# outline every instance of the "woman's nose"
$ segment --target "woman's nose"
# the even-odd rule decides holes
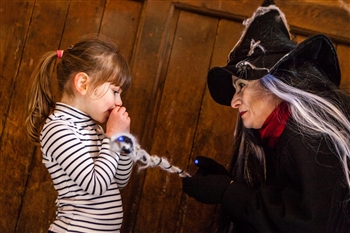
[[[238,97],[237,99],[237,94],[235,93],[231,101],[231,107],[235,109],[238,108],[239,108],[239,107],[241,103],[240,99]]]

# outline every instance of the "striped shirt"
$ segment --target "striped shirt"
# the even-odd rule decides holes
[[[57,191],[58,195],[56,203],[57,207],[56,220],[50,225],[50,230],[58,233],[69,232],[119,232],[122,222],[123,215],[122,202],[119,189],[125,187],[129,180],[133,165],[132,160],[126,156],[122,156],[110,150],[110,140],[104,134],[102,127],[98,125],[86,114],[70,106],[58,102],[54,111],[47,119],[42,130],[40,138],[41,147],[43,158],[43,162],[51,176],[54,187]]]

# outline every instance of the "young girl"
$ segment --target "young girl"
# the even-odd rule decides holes
[[[84,38],[64,51],[48,52],[42,58],[32,75],[33,81],[30,89],[26,127],[32,143],[40,143],[43,157],[43,162],[51,176],[54,186],[58,193],[56,218],[49,228],[49,232],[61,233],[66,232],[119,232],[122,222],[123,214],[122,203],[119,189],[125,187],[129,180],[133,164],[129,157],[121,155],[110,150],[110,137],[116,133],[129,132],[130,128],[130,120],[126,108],[122,106],[121,93],[128,88],[130,81],[129,67],[115,44],[108,39],[100,36],[90,36]],[[55,103],[50,83],[52,78],[51,72],[53,64],[57,61],[57,72],[58,86],[61,96],[60,102]],[[106,133],[103,128],[95,122],[106,123]]]

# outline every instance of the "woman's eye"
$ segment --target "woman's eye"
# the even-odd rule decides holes
[[[239,93],[246,85],[246,83],[240,80],[238,80],[235,85],[236,87],[236,92]]]
[[[241,89],[246,85],[244,83],[239,83],[238,85]]]

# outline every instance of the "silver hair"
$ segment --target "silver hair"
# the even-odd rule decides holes
[[[350,173],[349,169],[350,151],[350,125],[349,116],[342,110],[344,106],[337,102],[303,90],[294,87],[285,83],[272,75],[269,74],[260,79],[261,84],[279,98],[289,103],[292,118],[297,122],[299,131],[306,135],[313,136],[327,135],[326,139],[329,146],[333,149],[335,154],[338,156],[343,168],[345,177],[345,182],[350,189]]]

